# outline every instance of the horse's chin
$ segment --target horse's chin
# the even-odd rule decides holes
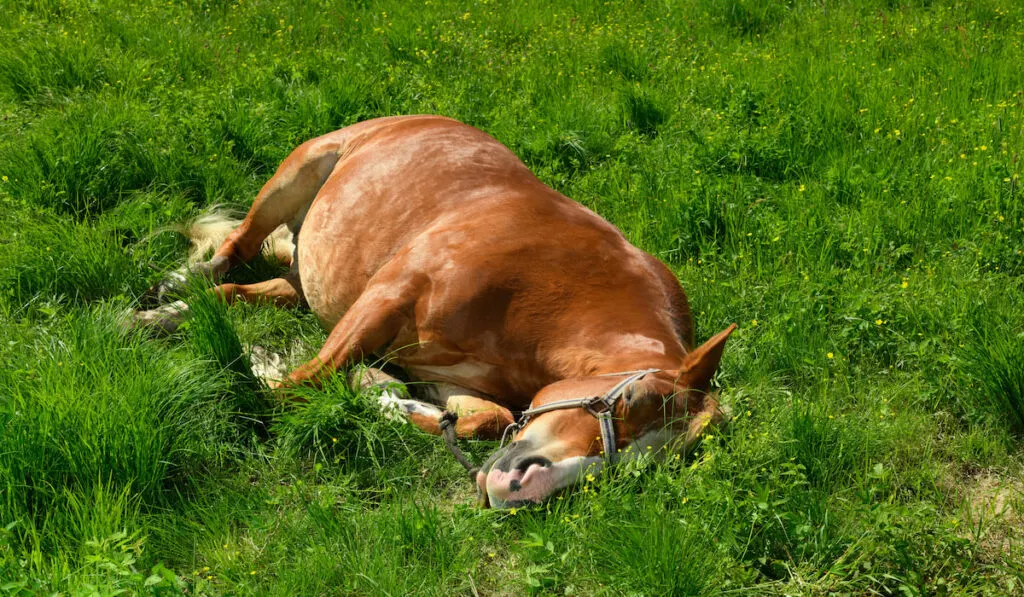
[[[478,473],[477,483],[485,488],[489,504],[492,508],[503,509],[539,504],[554,494],[575,484],[588,474],[597,474],[604,465],[603,458],[578,456],[561,460],[547,466],[531,465],[524,470],[502,471],[498,469],[492,469],[485,473]]]

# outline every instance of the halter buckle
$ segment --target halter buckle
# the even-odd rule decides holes
[[[602,396],[594,396],[581,403],[582,408],[591,415],[598,418],[602,415],[611,411],[615,401],[608,401]]]

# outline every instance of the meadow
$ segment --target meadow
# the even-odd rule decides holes
[[[132,3],[107,0],[6,0],[0,23],[0,595],[246,595],[381,594],[580,595],[1024,595],[1022,444],[1024,425],[1024,209],[1019,195],[1024,116],[1024,5],[1010,1],[675,0],[660,2],[542,2],[178,0]],[[625,465],[540,508],[499,512],[476,509],[472,488],[439,439],[387,418],[339,376],[300,407],[279,406],[251,372],[254,345],[299,361],[314,354],[325,336],[309,313],[239,305],[228,308],[191,290],[196,317],[170,338],[124,332],[120,321],[147,288],[183,262],[188,243],[173,228],[215,204],[245,208],[282,159],[305,139],[372,117],[416,113],[446,114],[485,130],[514,151],[549,185],[600,213],[675,271],[689,295],[700,341],[736,321],[717,382],[734,420],[687,458]],[[235,279],[254,278],[274,265],[259,262]],[[477,459],[495,444],[466,443]]]

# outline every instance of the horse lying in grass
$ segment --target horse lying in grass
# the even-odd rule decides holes
[[[412,381],[432,382],[413,399],[404,389],[382,392],[382,401],[406,414],[412,423],[428,433],[440,434],[447,421],[442,408],[459,415],[453,426],[458,437],[496,439],[508,430],[511,441],[492,455],[474,476],[482,504],[500,508],[540,501],[622,456],[673,445],[687,451],[705,428],[723,417],[708,388],[733,325],[696,348],[688,301],[677,279],[660,261],[631,245],[617,229],[596,214],[541,183],[514,154],[487,134],[449,118],[411,115],[366,121],[303,143],[283,163],[259,193],[247,215],[226,237],[210,260],[193,264],[189,270],[218,280],[229,269],[258,255],[270,235],[277,240],[275,251],[291,269],[286,276],[254,284],[222,284],[213,289],[227,301],[240,300],[290,306],[306,303],[330,334],[317,357],[271,385],[284,393],[297,384],[316,384],[339,369],[378,354],[401,367]],[[136,314],[136,324],[175,328],[189,313],[181,301]],[[377,370],[367,378],[374,383],[396,381]],[[209,245],[213,236],[208,227],[193,240]]]

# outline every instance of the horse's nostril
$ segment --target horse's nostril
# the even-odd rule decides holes
[[[553,463],[548,459],[541,456],[532,456],[519,461],[515,466],[516,470],[524,472],[528,470],[531,465],[538,465],[542,467],[550,467]]]

